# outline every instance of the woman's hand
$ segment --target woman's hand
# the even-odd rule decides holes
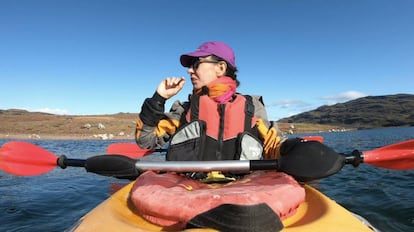
[[[178,93],[183,87],[185,83],[185,78],[183,77],[168,77],[162,81],[159,85],[157,89],[157,92],[158,94],[166,99],[168,99],[172,97]]]

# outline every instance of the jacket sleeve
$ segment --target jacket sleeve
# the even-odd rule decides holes
[[[183,104],[178,101],[174,102],[169,113],[164,113],[165,103],[166,99],[162,98],[157,92],[150,98],[146,98],[141,108],[141,111],[138,117],[136,125],[135,139],[138,146],[144,149],[150,149],[162,146],[169,141],[170,137],[174,134],[179,125],[180,120],[181,116],[184,112],[184,108]]]
[[[259,133],[259,135],[263,142],[264,150],[264,159],[276,159],[280,157],[280,149],[282,142],[286,139],[282,137],[282,136],[280,131],[277,126],[276,122],[270,122],[268,119],[267,113],[261,96],[253,96],[253,103],[255,107],[255,111],[256,123]]]

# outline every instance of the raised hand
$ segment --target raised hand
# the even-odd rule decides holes
[[[185,78],[183,77],[168,77],[162,81],[159,85],[157,89],[158,94],[166,99],[168,99],[172,97],[178,93],[183,87],[185,83]]]

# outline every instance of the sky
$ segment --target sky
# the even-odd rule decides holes
[[[235,52],[240,84],[238,91],[245,94],[263,96],[269,119],[276,120],[327,105],[348,101],[359,97],[386,95],[403,93],[414,94],[414,0],[272,0],[238,1],[213,0],[207,1],[185,0],[176,1],[162,0],[0,0],[0,109],[21,109],[59,114],[78,115],[112,114],[120,112],[138,113],[145,98],[152,96],[160,82],[168,76],[186,77],[187,82],[183,90],[167,102],[166,111],[175,100],[186,100],[192,88],[187,69],[180,66],[179,55],[195,50],[204,41],[222,41],[230,45]]]

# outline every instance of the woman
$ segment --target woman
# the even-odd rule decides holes
[[[237,71],[234,52],[229,46],[221,41],[204,42],[196,51],[180,56],[181,65],[186,67],[193,87],[193,92],[190,96],[188,101],[184,102],[175,101],[169,113],[164,113],[164,106],[166,101],[178,93],[183,87],[186,81],[184,77],[168,77],[161,82],[153,96],[145,100],[137,121],[136,134],[136,142],[142,149],[150,149],[170,142],[169,149],[167,153],[167,160],[213,160],[236,159],[277,159],[280,155],[280,147],[282,139],[275,125],[268,121],[266,111],[261,97],[244,95],[236,93],[239,82],[236,75]]]

